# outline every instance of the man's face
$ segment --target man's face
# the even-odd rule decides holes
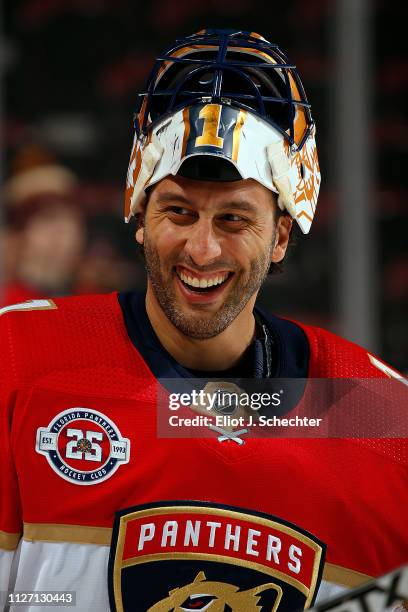
[[[198,181],[180,177],[167,177],[155,186],[150,193],[142,231],[138,230],[136,237],[139,242],[143,243],[150,286],[159,305],[173,325],[188,337],[199,339],[204,339],[216,336],[228,327],[251,300],[251,311],[258,291],[268,271],[273,256],[277,234],[274,219],[275,198],[269,190],[251,179],[232,182],[218,182]]]

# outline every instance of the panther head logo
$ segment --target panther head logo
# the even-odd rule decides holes
[[[147,612],[185,612],[194,610],[200,612],[223,612],[227,610],[234,610],[234,612],[259,612],[260,608],[258,604],[261,594],[272,589],[276,593],[272,612],[277,609],[282,597],[282,590],[278,585],[271,583],[263,584],[253,588],[241,591],[236,585],[214,581],[208,581],[203,571],[200,571],[192,582],[182,587],[175,588],[169,592],[169,596],[150,607]]]

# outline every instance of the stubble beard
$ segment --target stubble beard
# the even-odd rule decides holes
[[[267,275],[271,260],[273,239],[268,250],[259,257],[251,261],[249,272],[244,275],[238,270],[234,273],[240,275],[238,281],[232,280],[235,284],[229,289],[225,300],[217,312],[209,314],[199,305],[194,305],[195,313],[191,314],[184,312],[177,300],[173,277],[175,265],[183,262],[177,262],[169,268],[169,276],[167,280],[163,273],[158,252],[150,240],[145,226],[144,233],[144,250],[146,270],[156,299],[164,313],[173,325],[182,333],[190,338],[203,340],[217,336],[225,330],[236,318],[244,308],[252,296],[259,290]]]

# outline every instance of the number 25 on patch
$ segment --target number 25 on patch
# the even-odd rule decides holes
[[[224,139],[219,136],[218,135],[220,121],[222,106],[218,104],[206,104],[201,110],[199,114],[199,118],[204,120],[202,135],[197,137],[195,141],[195,146],[214,146],[219,148],[223,148]]]

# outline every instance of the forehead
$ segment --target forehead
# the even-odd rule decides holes
[[[163,179],[152,188],[149,199],[157,204],[174,203],[184,203],[197,208],[218,209],[222,207],[233,206],[255,212],[275,211],[276,202],[275,194],[259,183],[252,179],[241,180],[228,182],[210,181],[201,181],[178,176],[170,176]]]

